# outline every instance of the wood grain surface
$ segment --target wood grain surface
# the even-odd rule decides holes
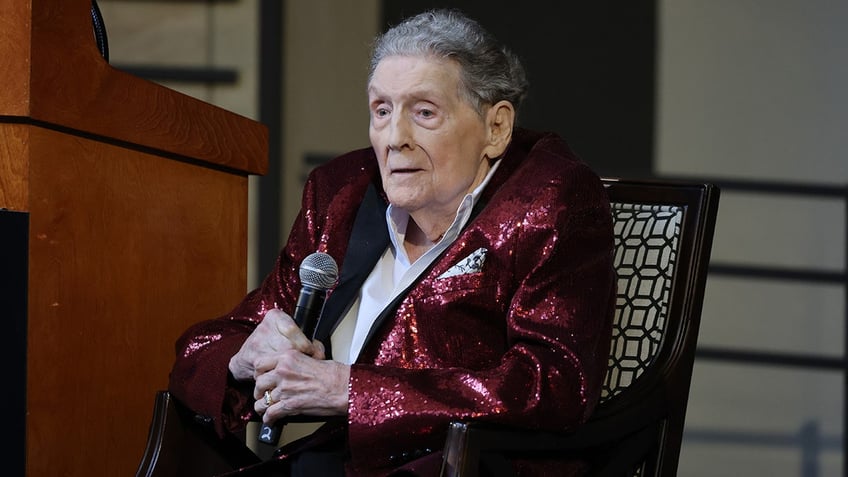
[[[145,446],[155,392],[166,387],[176,337],[192,323],[226,313],[246,292],[248,175],[265,172],[267,165],[267,129],[257,122],[118,71],[102,60],[94,44],[88,0],[7,0],[0,5],[0,177],[0,207],[29,212],[27,374],[26,476],[133,476]]]

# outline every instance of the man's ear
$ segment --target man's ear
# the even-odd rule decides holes
[[[485,118],[488,135],[488,144],[484,150],[484,153],[487,158],[492,159],[499,157],[503,154],[510,142],[515,118],[515,109],[510,101],[502,100],[495,104],[488,110]]]

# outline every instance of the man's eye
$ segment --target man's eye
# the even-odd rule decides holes
[[[434,112],[430,110],[426,109],[423,109],[419,111],[419,113],[420,115],[425,118],[431,118],[434,116]]]
[[[377,117],[383,117],[388,116],[389,112],[387,108],[377,108],[373,114]]]

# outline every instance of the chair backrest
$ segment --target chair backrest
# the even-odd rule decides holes
[[[656,204],[641,204],[616,202],[611,204],[614,223],[615,242],[614,261],[618,284],[616,306],[608,369],[603,388],[601,401],[605,402],[625,390],[654,362],[665,334],[669,300],[679,244],[679,239],[685,208],[678,205]]]
[[[608,370],[596,416],[601,420],[605,418],[625,420],[637,428],[638,414],[659,416],[658,440],[631,475],[675,475],[679,456],[713,235],[717,215],[719,192],[714,185],[697,183],[633,181],[603,179],[611,201],[615,238],[615,266],[618,277],[617,302]]]

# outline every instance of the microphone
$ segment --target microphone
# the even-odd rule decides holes
[[[299,270],[299,274],[302,285],[299,297],[293,316],[294,321],[303,331],[308,338],[314,339],[315,328],[323,310],[324,302],[328,290],[335,285],[338,277],[338,268],[334,259],[326,253],[317,252],[309,255],[302,262]]]
[[[299,271],[299,275],[302,286],[292,318],[308,338],[314,339],[315,330],[323,309],[327,291],[335,285],[338,277],[338,267],[334,259],[326,253],[317,252],[309,255],[302,261]],[[275,425],[261,424],[258,440],[266,444],[274,445],[278,443],[284,423],[275,423]]]

